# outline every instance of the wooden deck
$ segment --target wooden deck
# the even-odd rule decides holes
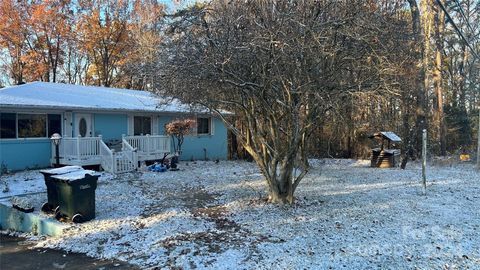
[[[108,147],[103,140],[102,136],[94,137],[86,137],[62,138],[59,145],[60,164],[67,165],[77,165],[82,166],[95,165],[99,165],[106,171],[114,173],[122,173],[137,170],[139,162],[143,161],[163,159],[164,155],[170,153],[171,140],[169,136],[151,135],[143,136],[122,136],[122,146],[121,151],[116,151]],[[56,160],[55,151],[55,146],[52,142],[52,154],[51,163],[55,164]]]

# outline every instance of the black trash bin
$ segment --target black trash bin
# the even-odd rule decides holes
[[[99,176],[95,174],[95,171],[87,170],[82,170],[60,175],[52,176],[56,181],[55,182],[58,195],[58,200],[59,206],[57,210],[55,210],[55,217],[60,220],[64,218],[70,219],[75,223],[80,223],[95,218],[95,192],[97,185],[98,178]]]
[[[83,168],[79,166],[67,166],[53,169],[41,170],[40,173],[42,173],[44,177],[45,184],[47,188],[47,201],[42,206],[41,210],[45,212],[49,213],[53,212],[58,205],[58,198],[55,181],[51,176],[64,174],[76,171],[83,170]]]

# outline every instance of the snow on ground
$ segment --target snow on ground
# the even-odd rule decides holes
[[[44,182],[42,181],[43,177],[39,172],[39,170],[32,170],[30,171],[25,171],[20,173],[14,174],[5,175],[0,177],[0,198],[9,197],[21,194],[29,193],[42,192],[47,191]]]
[[[115,258],[139,265],[143,268],[226,269],[463,269],[480,269],[480,175],[471,164],[459,164],[449,167],[429,167],[427,196],[422,196],[420,183],[421,170],[418,164],[409,164],[408,169],[369,169],[367,161],[341,160],[312,160],[312,170],[300,185],[296,193],[298,200],[294,207],[265,204],[265,185],[256,166],[245,161],[180,163],[181,171],[158,173],[144,171],[114,177],[105,173],[100,179],[96,195],[97,219],[78,225],[71,224],[64,236],[58,238],[29,236],[40,247],[49,247],[84,253],[101,258]],[[30,171],[1,178],[14,190],[41,191],[42,179],[38,172]],[[39,203],[46,198],[46,194],[42,193],[26,196]]]
[[[28,170],[12,174],[8,174],[0,175],[0,201],[9,201],[11,197],[19,195],[29,194],[36,193],[46,193],[46,188],[43,175],[39,172],[42,170]],[[114,177],[113,175],[106,173],[99,173],[100,175],[99,182],[107,181]]]

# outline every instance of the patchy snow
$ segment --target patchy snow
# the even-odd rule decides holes
[[[82,170],[84,169],[80,166],[65,166],[63,167],[51,169],[46,169],[39,171],[42,173],[50,174],[51,175],[55,175],[68,173],[76,171]]]
[[[10,197],[23,194],[41,192],[46,192],[46,187],[44,181],[43,175],[37,170],[28,170],[30,171],[25,171],[14,174],[4,174],[0,176],[0,199],[3,198]]]
[[[21,85],[8,87],[0,89],[0,106],[19,106],[67,108],[83,109],[126,110],[146,111],[155,112],[190,112],[190,107],[176,99],[166,98],[160,98],[146,91],[90,86],[84,86],[60,83],[38,82],[34,82]]]
[[[91,170],[77,170],[79,171],[75,171],[63,174],[52,176],[52,177],[56,179],[68,181],[72,181],[84,179],[87,174],[92,176],[96,176],[97,174],[95,171]]]
[[[0,201],[9,201],[11,197],[21,195],[29,194],[42,193],[38,196],[44,196],[46,202],[46,185],[45,187],[44,177],[41,172],[44,171],[50,171],[48,170],[29,170],[10,174],[4,174],[0,176]],[[100,175],[99,182],[101,183],[109,180],[115,176],[108,173],[101,172]],[[60,173],[66,169],[59,168]],[[97,172],[93,171],[88,172],[98,174]],[[69,166],[72,167],[78,167],[76,166]],[[59,173],[58,171],[55,172]]]
[[[12,197],[11,200],[11,205],[17,208],[17,209],[21,209],[22,211],[34,209],[31,203],[28,199],[21,197]]]
[[[116,258],[148,268],[153,267],[166,268],[181,267],[185,269],[385,269],[478,269],[480,264],[480,193],[480,175],[471,164],[461,164],[451,167],[429,167],[427,196],[421,196],[421,170],[419,164],[409,164],[408,170],[368,168],[369,161],[343,160],[312,160],[312,169],[296,191],[297,204],[293,207],[272,205],[265,202],[265,184],[256,166],[247,162],[180,162],[180,171],[159,173],[145,171],[120,175],[116,177],[103,174],[96,191],[96,219],[82,224],[70,224],[63,237],[42,237],[28,236],[40,247],[50,247],[85,253],[98,258]],[[31,171],[16,174],[20,180],[35,173]],[[46,199],[46,194],[35,194],[28,197]],[[16,176],[10,176],[2,181],[15,182]],[[19,181],[25,184],[22,189],[30,188],[25,181]]]

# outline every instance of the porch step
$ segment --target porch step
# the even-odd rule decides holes
[[[122,150],[122,142],[119,140],[112,140],[106,143],[106,144],[110,149],[116,151],[114,152],[118,152]]]
[[[165,153],[170,153],[171,139],[169,136],[154,135],[138,136],[122,136],[122,140],[113,140],[103,141],[101,134],[99,137],[68,137],[62,138],[59,148],[60,156],[60,163],[67,165],[100,165],[106,171],[114,173],[119,173],[133,171],[137,169],[139,161],[162,159]],[[56,149],[52,141],[52,163],[56,162]]]
[[[115,152],[119,152],[122,151],[122,146],[121,144],[117,144],[117,145],[110,146],[111,151],[112,150],[115,150]]]

